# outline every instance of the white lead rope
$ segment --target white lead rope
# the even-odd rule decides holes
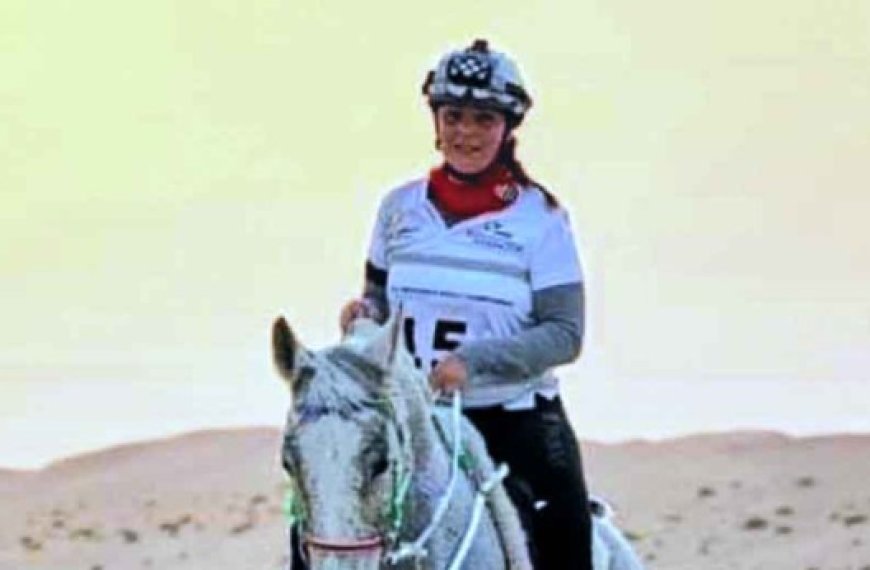
[[[461,397],[458,391],[453,393],[452,408],[452,425],[453,431],[450,478],[444,494],[440,498],[434,514],[428,525],[414,542],[404,544],[386,556],[388,563],[395,564],[407,558],[421,558],[427,556],[425,545],[441,521],[447,510],[459,476],[459,461],[461,446],[460,438],[461,416]],[[472,514],[456,553],[447,570],[459,570],[468,554],[481,519],[488,493],[508,475],[509,471],[507,464],[501,464],[481,485],[475,496]]]
[[[472,516],[462,540],[459,548],[452,562],[448,567],[448,570],[459,570],[468,553],[481,518],[482,512],[489,492],[508,475],[509,470],[507,464],[501,464],[487,479],[476,493]]]

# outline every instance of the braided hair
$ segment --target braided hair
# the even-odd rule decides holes
[[[512,132],[512,127],[509,121],[508,126],[508,132],[496,158],[496,162],[503,164],[510,172],[516,181],[525,186],[535,186],[544,194],[547,204],[551,208],[555,208],[560,205],[556,197],[540,183],[533,179],[526,171],[521,162],[517,159],[516,154],[517,139]]]

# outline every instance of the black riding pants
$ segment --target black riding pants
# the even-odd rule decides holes
[[[579,447],[559,397],[552,400],[537,396],[535,409],[510,411],[500,407],[466,410],[465,414],[484,437],[489,451],[496,463],[508,463],[510,474],[505,483],[508,492],[517,507],[525,529],[532,542],[530,546],[536,570],[592,570],[591,537],[591,519]]]

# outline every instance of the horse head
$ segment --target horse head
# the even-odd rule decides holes
[[[412,462],[408,428],[407,387],[394,381],[394,370],[409,358],[401,352],[396,318],[383,328],[370,321],[358,320],[338,345],[313,352],[301,344],[285,320],[280,317],[273,326],[273,354],[276,366],[292,395],[283,449],[283,461],[292,487],[294,508],[302,529],[312,568],[377,568],[383,551],[402,523],[404,497],[409,483]]]

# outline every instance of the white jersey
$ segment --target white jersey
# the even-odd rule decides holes
[[[369,251],[369,260],[374,266],[387,272],[386,294],[391,311],[400,306],[405,317],[403,323],[404,339],[418,367],[428,372],[439,359],[465,342],[482,339],[510,337],[535,324],[532,312],[532,292],[552,286],[582,282],[583,276],[567,214],[560,208],[549,208],[541,191],[533,187],[525,188],[511,205],[499,211],[483,214],[448,226],[427,196],[427,179],[419,179],[391,191],[381,203]],[[555,380],[550,373],[544,384],[528,387],[539,390],[548,384],[552,390]],[[499,401],[503,402],[518,397],[515,393]],[[469,390],[475,390],[473,377]]]

